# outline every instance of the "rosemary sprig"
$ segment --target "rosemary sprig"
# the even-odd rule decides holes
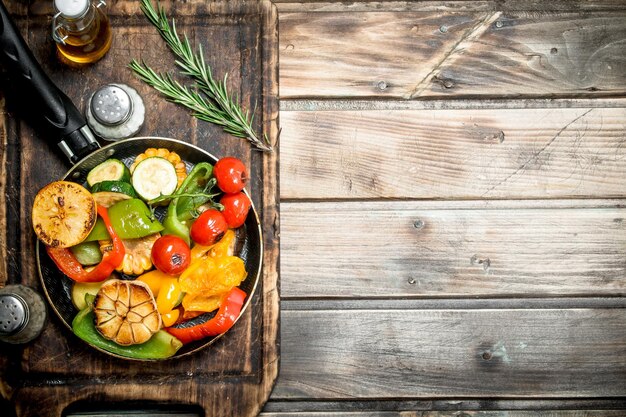
[[[152,6],[152,0],[141,0],[141,9],[147,18],[157,29],[163,39],[178,59],[175,61],[182,74],[192,77],[199,91],[193,91],[172,79],[169,74],[158,74],[144,63],[139,64],[135,59],[130,64],[130,68],[137,74],[139,78],[159,91],[170,101],[180,104],[191,109],[197,118],[222,126],[224,131],[234,136],[247,139],[258,148],[264,151],[273,151],[267,135],[263,135],[263,140],[259,139],[252,126],[255,115],[250,116],[248,111],[244,112],[238,104],[239,97],[229,95],[226,84],[227,73],[222,81],[216,81],[213,77],[211,69],[204,60],[202,46],[198,44],[198,52],[194,53],[188,38],[184,33],[181,39],[177,32],[174,19],[170,24],[163,8],[158,1],[156,9]],[[208,99],[207,101],[199,92],[203,93]]]

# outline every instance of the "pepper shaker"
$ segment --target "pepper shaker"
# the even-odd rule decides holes
[[[31,341],[38,337],[42,330],[46,320],[47,315],[45,303],[40,295],[30,288],[22,285],[8,285],[0,289],[0,341],[12,344],[23,344]]]

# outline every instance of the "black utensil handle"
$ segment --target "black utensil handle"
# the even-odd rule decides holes
[[[3,3],[0,0],[0,57],[7,70],[13,88],[22,97],[28,99],[28,104],[25,116],[34,123],[44,136],[54,139],[65,155],[74,163],[100,146],[87,126],[84,117],[72,102],[49,78],[44,72],[17,29]]]

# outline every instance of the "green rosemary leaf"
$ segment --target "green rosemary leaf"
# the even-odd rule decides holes
[[[259,138],[253,127],[254,115],[250,116],[249,111],[243,112],[239,104],[239,97],[235,94],[229,95],[227,87],[228,74],[225,74],[223,81],[216,81],[213,77],[210,66],[205,62],[202,46],[199,44],[195,54],[186,33],[179,37],[174,19],[169,20],[164,9],[157,0],[156,8],[152,5],[152,0],[141,0],[141,9],[148,20],[157,30],[170,49],[176,57],[175,64],[181,69],[181,74],[189,76],[194,80],[197,90],[192,90],[176,81],[168,74],[160,74],[156,72],[143,62],[132,61],[129,66],[140,79],[164,95],[167,100],[184,106],[192,110],[194,117],[212,123],[222,126],[224,131],[234,136],[246,139],[259,149],[271,152],[272,147],[266,134]]]

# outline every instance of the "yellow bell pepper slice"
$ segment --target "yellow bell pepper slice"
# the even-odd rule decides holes
[[[196,244],[191,250],[191,263],[197,260],[199,260],[208,256],[215,258],[224,257],[229,255],[229,249],[236,236],[235,232],[231,229],[228,229],[220,241],[214,245],[206,246]]]
[[[156,298],[157,309],[161,315],[165,314],[173,310],[176,306],[182,294],[182,290],[177,278],[173,277],[169,277],[164,279],[161,287]]]
[[[180,310],[178,308],[164,314],[161,314],[162,321],[163,323],[163,327],[169,327],[175,324],[178,319],[180,314]]]
[[[145,273],[137,278],[137,280],[141,281],[148,285],[152,292],[155,297],[157,296],[160,290],[163,282],[167,279],[172,277],[156,269],[149,272]]]

